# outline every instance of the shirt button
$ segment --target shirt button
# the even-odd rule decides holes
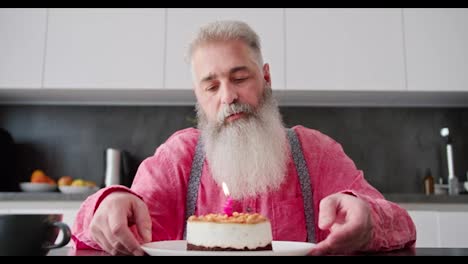
[[[251,207],[247,207],[246,211],[249,213],[252,211]]]

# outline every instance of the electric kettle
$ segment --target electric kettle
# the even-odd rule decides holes
[[[124,185],[130,187],[133,180],[134,174],[131,157],[130,153],[124,150],[113,148],[107,148],[105,151],[105,164],[104,187],[115,185]]]

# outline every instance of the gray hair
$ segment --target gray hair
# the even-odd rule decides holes
[[[187,62],[190,63],[194,50],[202,44],[213,41],[241,40],[247,45],[254,55],[256,61],[260,68],[263,66],[263,61],[259,36],[257,34],[247,23],[240,21],[226,20],[224,21],[216,21],[205,25],[201,27],[191,42],[189,46],[187,57]]]

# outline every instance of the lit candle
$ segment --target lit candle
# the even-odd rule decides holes
[[[233,209],[232,206],[232,199],[231,199],[229,191],[227,186],[223,181],[222,186],[224,193],[227,197],[227,199],[224,205],[223,212],[229,216],[232,216]]]

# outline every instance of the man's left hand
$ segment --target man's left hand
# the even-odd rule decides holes
[[[320,201],[320,205],[318,225],[323,230],[329,230],[330,232],[326,239],[318,243],[309,254],[311,255],[344,254],[349,254],[363,249],[367,246],[371,239],[372,233],[372,224],[370,207],[368,203],[361,199],[354,196],[342,193],[336,193],[326,197]]]

